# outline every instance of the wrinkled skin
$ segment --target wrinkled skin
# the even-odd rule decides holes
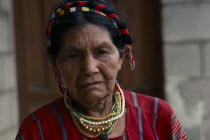
[[[78,26],[65,31],[62,37],[62,46],[56,62],[57,72],[61,76],[62,76],[73,100],[89,115],[98,117],[107,115],[110,111],[113,104],[112,101],[112,96],[116,78],[118,72],[121,68],[123,62],[126,55],[126,49],[120,54],[116,47],[113,43],[108,32],[103,28],[99,26],[89,23],[83,26]]]

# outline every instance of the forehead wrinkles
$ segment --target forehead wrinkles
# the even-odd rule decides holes
[[[80,28],[80,35],[78,39],[79,43],[81,43],[81,47],[82,46],[86,47],[93,46],[97,45],[103,42],[110,42],[110,39],[109,34],[105,29],[101,27],[96,25],[88,24],[89,25],[84,26],[86,27]]]
[[[82,48],[85,47],[85,48],[88,47],[92,46],[96,44],[98,43],[96,42],[100,42],[100,38],[101,39],[99,35],[98,37],[98,32],[95,32],[93,28],[93,32],[90,32],[90,30],[86,28],[82,28],[80,33],[78,37],[78,41],[76,41]]]
[[[65,33],[63,38],[64,44],[73,45],[77,46],[81,48],[88,48],[92,46],[92,47],[98,45],[103,42],[107,42],[112,43],[110,36],[107,30],[97,25],[89,24],[86,25],[81,27],[77,27],[67,30],[67,32]]]

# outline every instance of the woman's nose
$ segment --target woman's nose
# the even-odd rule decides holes
[[[88,75],[91,75],[96,73],[99,72],[98,66],[98,62],[94,57],[90,55],[90,56],[85,57],[81,65],[82,65],[81,73]]]

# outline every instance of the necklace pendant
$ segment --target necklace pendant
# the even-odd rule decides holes
[[[105,135],[99,135],[99,138],[102,140],[108,140],[108,138],[107,134],[103,134]]]

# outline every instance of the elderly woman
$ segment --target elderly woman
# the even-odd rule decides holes
[[[133,92],[122,90],[116,80],[117,75],[120,70],[125,58],[129,58],[132,70],[134,67],[134,59],[132,51],[132,42],[128,31],[124,22],[118,16],[114,8],[109,4],[102,0],[90,0],[88,1],[70,1],[64,2],[54,10],[53,14],[49,21],[47,29],[47,34],[50,44],[48,49],[48,53],[54,66],[54,71],[55,77],[59,91],[63,94],[63,98],[58,99],[42,107],[34,112],[25,119],[21,126],[18,134],[15,140],[85,140],[89,139],[136,140],[188,140],[182,128],[173,111],[167,103],[162,100]]]

